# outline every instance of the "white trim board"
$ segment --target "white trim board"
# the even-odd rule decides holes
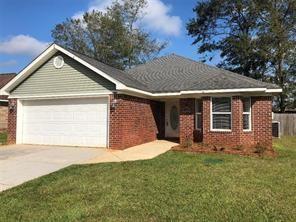
[[[23,100],[27,100],[42,99],[53,99],[70,98],[82,98],[99,97],[104,97],[108,96],[112,94],[112,92],[108,92],[110,93],[88,93],[70,94],[60,94],[38,95],[34,96],[30,95],[18,96],[10,96],[7,98],[11,99],[15,98]]]
[[[133,88],[129,87],[123,86],[123,88],[116,88],[122,92],[126,91],[127,92],[132,92],[152,97],[172,97],[190,95],[198,95],[209,94],[209,95],[213,94],[228,93],[260,93],[278,93],[282,92],[282,89],[277,89],[257,88],[249,88],[229,89],[209,90],[204,90],[184,91],[177,92],[163,93],[153,93]]]

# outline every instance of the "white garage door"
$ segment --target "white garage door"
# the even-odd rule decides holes
[[[22,143],[27,144],[65,145],[70,146],[80,146],[103,147],[107,147],[107,106],[108,102],[107,98],[86,98],[84,99],[68,99],[46,100],[23,101],[23,112]]]

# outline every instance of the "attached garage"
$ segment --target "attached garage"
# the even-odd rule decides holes
[[[9,98],[14,104],[10,103],[9,114],[11,127],[8,130],[8,135],[15,135],[13,139],[16,144],[32,144],[66,146],[97,147],[109,147],[109,124],[108,120],[109,116],[109,99],[116,88],[115,83],[101,71],[87,64],[72,54],[58,50],[59,46],[52,46],[34,61],[21,73],[15,79],[14,84],[9,91]],[[100,68],[104,69],[106,65],[99,63]],[[11,136],[7,139],[11,142]],[[14,132],[10,131],[12,128]]]
[[[20,110],[22,118],[17,122],[23,126],[18,129],[22,132],[18,132],[18,137],[19,143],[28,144],[62,145],[69,146],[105,147],[107,147],[108,123],[108,97],[104,97],[102,98],[92,98],[70,99],[58,99],[36,100],[25,100],[21,102],[22,109]]]

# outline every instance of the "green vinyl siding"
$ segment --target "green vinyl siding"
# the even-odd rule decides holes
[[[96,93],[102,93],[109,92],[115,89],[115,84],[107,80],[83,65],[71,58],[61,53],[58,53],[55,55],[45,63],[34,72],[11,92],[11,95],[16,96],[39,96],[46,95],[65,94],[69,94]],[[61,55],[64,59],[64,64],[62,68],[58,69],[54,67],[53,62],[54,56]]]

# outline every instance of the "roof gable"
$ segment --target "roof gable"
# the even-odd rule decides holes
[[[57,52],[47,61],[11,91],[11,95],[16,97],[31,96],[29,97],[36,96],[63,95],[81,94],[84,93],[88,94],[103,93],[109,93],[115,89],[115,85],[101,76],[81,64],[68,56],[60,52]],[[56,68],[53,61],[56,56],[62,56],[64,60],[64,65],[60,68]]]

